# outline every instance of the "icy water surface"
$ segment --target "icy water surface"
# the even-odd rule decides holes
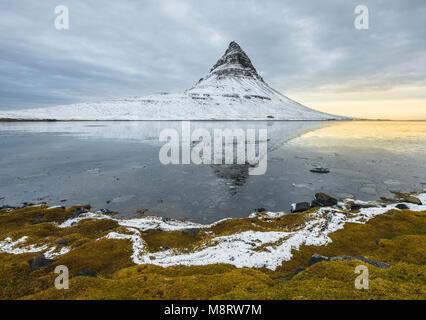
[[[105,208],[119,211],[128,216],[139,210],[152,214],[178,219],[185,218],[196,222],[207,223],[227,217],[245,217],[258,208],[274,211],[289,211],[291,202],[310,201],[316,192],[324,192],[336,197],[355,197],[365,200],[376,199],[381,196],[390,196],[390,190],[407,191],[417,191],[426,189],[426,122],[319,122],[315,121],[273,122],[256,121],[242,122],[190,122],[190,130],[203,129],[211,134],[213,147],[214,130],[221,129],[242,130],[246,133],[253,128],[258,135],[260,129],[266,129],[267,169],[265,175],[249,175],[249,164],[231,165],[197,164],[161,164],[159,157],[160,148],[166,143],[159,140],[160,133],[171,129],[179,135],[181,148],[184,135],[181,122],[34,122],[0,123],[0,205],[18,205],[23,202],[34,203],[46,202],[50,205],[90,204],[95,209]],[[325,167],[330,169],[330,174],[320,174],[309,172],[313,167]],[[200,141],[190,140],[191,150]],[[236,150],[238,144],[235,140],[232,144]]]

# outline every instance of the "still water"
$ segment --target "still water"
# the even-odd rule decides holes
[[[245,217],[258,208],[274,211],[289,211],[291,202],[311,201],[315,193],[324,192],[338,198],[352,197],[369,200],[391,195],[390,191],[417,191],[426,189],[426,122],[327,122],[307,121],[279,122],[247,121],[235,122],[207,121],[190,123],[191,132],[199,128],[214,135],[214,131],[219,129],[244,130],[267,131],[267,140],[255,140],[259,152],[262,142],[266,148],[266,173],[261,175],[249,175],[250,164],[173,164],[165,165],[159,160],[160,149],[167,143],[159,140],[160,135],[166,129],[176,132],[180,139],[178,143],[181,153],[185,141],[181,122],[38,122],[0,123],[0,206],[46,202],[50,205],[90,204],[95,209],[104,208],[120,212],[127,217],[141,210],[149,214],[180,219],[184,218],[197,222],[208,223],[227,217]],[[309,172],[314,167],[325,167],[331,171],[327,175]],[[191,140],[189,144],[192,149],[198,142]],[[236,148],[237,140],[229,142]]]

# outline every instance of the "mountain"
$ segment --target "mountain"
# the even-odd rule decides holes
[[[51,107],[32,109],[6,111],[0,112],[0,118],[34,120],[332,120],[342,120],[347,118],[323,113],[308,108],[286,97],[269,86],[257,72],[250,59],[236,42],[231,42],[225,53],[217,62],[210,71],[208,75],[202,78],[191,88],[180,94],[163,93],[134,98],[111,100],[101,102],[81,103]]]

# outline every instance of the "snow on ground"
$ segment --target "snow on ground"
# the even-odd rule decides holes
[[[0,252],[12,254],[16,254],[33,253],[43,252],[45,257],[51,259],[57,256],[63,255],[69,252],[71,249],[67,247],[63,247],[60,251],[57,251],[55,246],[51,247],[50,248],[46,245],[37,246],[33,244],[28,245],[24,245],[29,237],[25,236],[15,241],[14,241],[9,237],[2,241],[0,241]]]
[[[139,258],[132,260],[137,264],[153,264],[165,267],[176,265],[205,265],[221,263],[234,265],[239,268],[243,267],[256,268],[264,267],[274,270],[281,265],[283,261],[291,260],[293,250],[298,250],[301,245],[325,246],[332,241],[328,235],[343,228],[346,223],[365,223],[374,217],[395,208],[396,203],[385,207],[373,208],[364,208],[358,213],[349,218],[345,212],[332,208],[321,208],[316,212],[309,215],[310,220],[299,230],[291,232],[268,232],[250,231],[214,238],[202,248],[190,253],[179,253],[172,250],[168,250],[152,253],[147,253],[145,246],[139,247],[133,242],[134,255]],[[410,204],[410,209],[414,211],[426,211],[426,205],[421,206]],[[263,245],[262,251],[256,250]]]
[[[331,242],[330,234],[343,228],[346,223],[358,223],[363,224],[375,217],[396,208],[397,203],[382,207],[380,206],[360,209],[359,213],[349,213],[342,209],[328,207],[322,208],[306,216],[306,223],[298,229],[287,232],[275,231],[246,231],[225,236],[216,236],[212,233],[211,238],[200,247],[188,253],[183,253],[172,249],[156,252],[150,252],[140,232],[152,229],[171,231],[182,230],[192,228],[209,228],[227,219],[222,220],[210,225],[203,225],[185,221],[169,220],[150,216],[131,219],[117,219],[99,212],[88,212],[56,226],[62,228],[67,228],[82,220],[91,219],[111,219],[117,221],[120,226],[127,228],[128,233],[110,232],[105,238],[112,239],[131,240],[133,250],[132,259],[135,264],[153,264],[165,267],[175,265],[206,265],[220,263],[231,264],[237,267],[252,267],[257,268],[264,267],[274,270],[284,262],[291,259],[294,250],[298,250],[302,244],[318,246],[324,246]],[[10,238],[0,241],[0,252],[15,254],[31,252],[43,252],[46,257],[54,257],[69,252],[70,248],[64,248],[58,252],[55,247],[26,245],[27,237],[23,237],[15,241]],[[421,200],[423,205],[404,203],[413,211],[426,211],[426,192],[415,196]],[[250,218],[278,218],[286,213],[280,212],[267,212],[250,214]],[[371,205],[374,201],[366,204]]]

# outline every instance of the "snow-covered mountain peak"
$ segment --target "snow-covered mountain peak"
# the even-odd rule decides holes
[[[225,53],[216,63],[210,71],[208,75],[202,78],[196,83],[194,87],[185,92],[189,94],[231,97],[249,98],[253,97],[267,100],[286,98],[266,84],[262,77],[258,74],[249,57],[244,51],[236,42],[232,41],[229,45]]]
[[[199,81],[194,87],[179,94],[157,94],[140,97],[99,102],[80,103],[51,107],[33,109],[4,111],[0,112],[0,119],[43,120],[274,120],[314,120],[345,119],[345,118],[319,112],[308,108],[286,97],[269,86],[257,72],[250,59],[236,42],[231,42],[224,55],[220,58],[207,75]]]

